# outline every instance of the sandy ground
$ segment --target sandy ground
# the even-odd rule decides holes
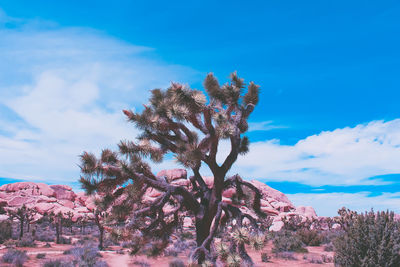
[[[103,258],[101,259],[105,261],[112,267],[139,266],[133,263],[137,261],[142,262],[147,262],[150,266],[159,267],[168,267],[170,262],[175,258],[171,257],[167,257],[149,258],[145,256],[130,256],[128,251],[126,249],[124,254],[118,254],[119,247],[113,247],[112,250],[108,250],[101,252]],[[268,263],[263,263],[261,260],[260,252],[249,250],[249,255],[251,256],[257,267],[266,266],[284,266],[308,266],[312,267],[323,266],[334,266],[334,263],[313,264],[308,261],[303,259],[304,254],[309,257],[319,257],[322,255],[333,257],[333,252],[325,252],[323,247],[307,247],[309,253],[303,254],[301,253],[296,253],[295,256],[298,260],[288,260],[272,257]],[[50,248],[44,247],[45,243],[39,241],[37,247],[33,248],[18,248],[18,249],[27,251],[29,259],[24,266],[31,267],[38,267],[42,266],[44,262],[50,259],[64,258],[69,256],[63,255],[63,251],[71,248],[71,245],[59,245],[52,243]],[[46,259],[37,259],[36,255],[40,253],[46,253]],[[271,251],[272,245],[270,243],[264,250],[270,255],[272,255]],[[187,260],[187,255],[182,254],[177,257],[186,262]],[[8,250],[4,247],[0,247],[0,257]],[[8,264],[0,263],[0,266],[5,267],[12,266]]]

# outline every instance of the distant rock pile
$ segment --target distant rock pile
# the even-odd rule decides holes
[[[36,220],[41,218],[43,214],[52,212],[56,213],[60,212],[64,214],[72,212],[74,216],[73,218],[74,222],[84,215],[90,216],[90,208],[94,207],[93,203],[91,203],[91,199],[82,192],[80,193],[74,193],[71,187],[64,185],[48,185],[43,183],[25,182],[18,182],[16,183],[4,185],[0,187],[0,204],[6,209],[13,209],[18,208],[25,204],[26,207],[37,211]]]
[[[43,214],[52,212],[57,213],[61,212],[64,214],[72,212],[74,222],[83,216],[87,216],[92,217],[91,212],[95,208],[94,201],[95,197],[89,197],[82,192],[74,193],[71,187],[64,185],[48,185],[43,183],[25,182],[18,182],[16,183],[4,185],[0,187],[0,205],[6,209],[14,209],[20,207],[24,204],[29,208],[35,209],[37,212],[36,219],[42,218]],[[282,218],[297,215],[304,219],[309,219],[318,218],[312,207],[306,207],[302,206],[296,207],[292,204],[285,194],[272,188],[265,184],[255,180],[249,181],[260,190],[262,194],[261,205],[261,210],[273,218],[273,222],[270,228],[273,231],[279,231],[283,225]],[[157,176],[162,178],[173,184],[187,187],[190,191],[191,185],[185,169],[172,169],[159,172]],[[148,189],[143,199],[144,202],[152,202],[162,193],[154,189]],[[233,187],[223,192],[223,201],[233,205],[233,198],[236,192]],[[247,208],[244,202],[236,204],[242,211],[256,217],[251,210]],[[208,187],[212,187],[214,181],[213,177],[203,177]],[[193,225],[191,217],[184,217],[184,223],[186,226]],[[173,207],[165,206],[165,212]]]

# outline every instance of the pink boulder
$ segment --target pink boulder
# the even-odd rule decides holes
[[[269,226],[269,231],[273,231],[275,232],[279,231],[283,228],[284,224],[283,222],[278,220],[279,221],[274,221],[270,227]]]
[[[188,187],[190,185],[190,181],[187,179],[179,179],[172,181],[171,184],[174,185]]]
[[[84,193],[86,192],[77,192],[76,195],[76,200],[77,200],[82,204],[80,205],[84,205],[86,200],[87,200],[89,196]]]
[[[317,218],[317,216],[315,210],[310,206],[298,206],[295,211],[296,213],[305,217],[309,219]]]
[[[260,190],[264,197],[265,198],[269,198],[267,197],[274,199],[275,201],[282,202],[289,204],[289,206],[294,208],[293,204],[290,201],[287,197],[286,195],[281,192],[270,187],[264,183],[261,182],[256,180],[253,180],[250,182]]]
[[[282,212],[288,212],[292,209],[294,208],[287,203],[285,202],[276,202],[271,204],[274,208]]]
[[[36,203],[52,203],[57,202],[57,199],[55,198],[42,195],[43,196],[38,196],[36,199]]]
[[[268,215],[278,215],[279,213],[278,211],[272,208],[268,207],[261,207],[260,210]]]
[[[0,187],[0,191],[11,192],[24,191],[28,194],[33,195],[42,195],[49,196],[49,197],[54,195],[54,191],[51,189],[49,185],[43,183],[25,182],[18,182],[16,183],[4,185]]]
[[[166,181],[171,181],[179,179],[187,179],[187,171],[184,169],[171,169],[169,170],[163,170],[158,173],[157,172],[157,177],[164,177],[168,180]]]
[[[224,191],[223,190],[222,196],[228,198],[232,198],[236,193],[236,189],[234,188],[230,188],[228,189]]]
[[[62,199],[58,201],[58,203],[65,207],[72,209],[73,209],[75,205],[74,204],[72,201],[64,199]]]
[[[149,196],[150,197],[157,197],[161,196],[162,192],[159,191],[153,188],[148,188],[145,193],[145,195]]]
[[[71,187],[64,185],[51,185],[50,187],[54,190],[55,194],[55,196],[58,200],[63,199],[74,201],[76,196]]]
[[[55,205],[51,203],[36,203],[34,206],[34,208],[38,213],[43,214],[46,212],[48,212],[55,207]]]
[[[32,198],[26,197],[17,196],[8,201],[8,205],[14,207],[20,207],[25,204],[26,205],[33,202],[34,200]]]
[[[212,188],[214,184],[214,177],[212,176],[204,176],[203,179],[207,186],[207,187]]]

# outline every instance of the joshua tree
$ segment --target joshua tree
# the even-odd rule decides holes
[[[54,223],[56,231],[56,243],[59,244],[60,244],[61,239],[59,238],[62,237],[62,229],[63,215],[60,210],[56,215],[54,212],[50,213],[50,217],[52,222]]]
[[[29,230],[29,223],[33,220],[33,216],[37,213],[35,211],[31,209],[26,207],[25,204],[20,207],[20,208],[13,210],[8,210],[8,213],[11,218],[16,218],[20,223],[20,231],[19,238],[20,240],[23,236],[24,232],[24,224],[27,223],[28,225],[28,232]]]
[[[73,233],[73,228],[74,220],[73,222],[74,213],[70,211],[66,212],[68,213],[65,213],[64,223],[68,228],[69,226],[70,232],[72,235]]]
[[[81,234],[84,234],[85,230],[85,226],[86,226],[89,220],[88,216],[86,215],[83,216],[78,219],[78,222],[81,230]]]
[[[211,245],[220,225],[221,217],[226,221],[236,220],[236,225],[241,226],[242,220],[247,217],[256,228],[256,220],[236,207],[222,201],[222,192],[234,186],[239,197],[243,197],[245,187],[252,193],[252,207],[259,216],[266,216],[260,210],[261,193],[254,185],[241,179],[239,175],[226,176],[239,155],[249,151],[249,139],[244,135],[248,129],[248,119],[258,101],[259,86],[250,81],[244,94],[245,82],[233,72],[230,82],[221,86],[213,74],[208,74],[204,82],[205,89],[207,96],[202,92],[177,83],[172,83],[167,90],[155,89],[151,91],[150,103],[144,106],[144,110],[140,114],[127,110],[123,111],[129,121],[134,123],[141,133],[136,142],[123,140],[119,144],[119,152],[104,149],[99,158],[90,153],[84,152],[81,156],[81,168],[82,176],[80,180],[82,187],[90,194],[96,192],[115,199],[123,194],[129,195],[126,201],[132,202],[131,209],[132,215],[129,226],[135,230],[140,230],[143,236],[156,237],[165,244],[177,224],[178,212],[186,212],[194,217],[195,221],[197,247],[192,254],[192,259],[201,262],[211,258],[210,253]],[[164,155],[169,153],[173,154],[177,161],[194,173],[190,178],[190,189],[184,186],[176,185],[167,180],[154,175],[149,164],[145,163],[145,158],[161,163]],[[222,139],[228,140],[230,147],[229,153],[222,163],[217,162],[218,145]],[[151,203],[140,201],[148,187],[162,192],[161,196]],[[208,186],[200,173],[202,165],[207,166],[214,176],[213,186]],[[243,246],[238,245],[235,252],[249,265],[252,263]],[[167,204],[175,207],[167,211],[163,209]]]
[[[93,213],[94,215],[94,221],[99,231],[99,244],[98,246],[99,250],[103,250],[104,230],[104,225],[107,214],[107,212],[106,211],[102,211],[98,209],[95,209]]]

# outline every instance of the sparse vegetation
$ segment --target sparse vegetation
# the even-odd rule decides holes
[[[24,263],[28,260],[28,257],[26,251],[23,251],[15,249],[8,249],[6,253],[2,256],[2,261],[5,263],[10,263],[17,267],[22,267]]]
[[[273,248],[273,253],[288,252],[300,252],[302,253],[307,252],[307,249],[305,248],[303,243],[299,237],[294,232],[287,230],[282,230],[274,234],[273,243],[274,247]]]

